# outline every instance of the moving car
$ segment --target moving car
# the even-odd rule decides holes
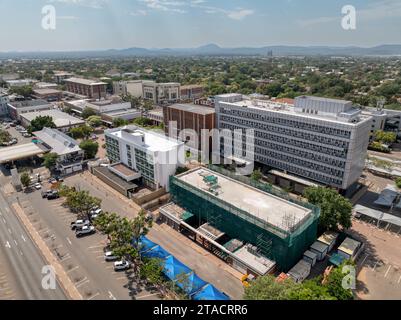
[[[77,238],[92,234],[96,232],[95,227],[91,225],[86,225],[81,228],[77,229],[75,233]]]
[[[119,261],[114,262],[114,271],[123,271],[127,270],[131,268],[131,264],[127,261],[123,260]]]
[[[112,251],[106,251],[104,255],[104,257],[105,261],[109,262],[118,260],[118,257],[114,255]]]
[[[71,230],[79,229],[85,226],[90,226],[91,224],[89,220],[78,220],[76,221],[71,223]]]

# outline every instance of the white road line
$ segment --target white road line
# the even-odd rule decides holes
[[[23,252],[21,250],[19,251],[20,255],[24,256],[23,255]]]
[[[374,267],[373,266],[372,270],[375,271],[376,267],[379,262],[380,261],[376,261]]]
[[[386,272],[384,277],[386,278],[388,274],[392,267],[391,265],[390,265]]]
[[[117,300],[114,295],[113,295],[111,291],[108,291],[109,297],[109,298],[113,300]]]
[[[98,292],[92,296],[86,300],[91,300],[100,295],[100,293]]]
[[[8,231],[11,235],[12,233],[12,232],[10,228],[8,228]]]
[[[80,282],[77,286],[76,284],[76,288],[78,288],[85,284],[90,282],[90,280],[89,279],[85,279],[87,280]]]
[[[400,276],[397,283],[400,284],[401,282],[401,276]]]
[[[15,242],[16,246],[18,246],[18,242],[14,239],[14,244]]]
[[[72,272],[78,269],[79,267],[80,266],[76,266],[71,269],[66,272],[68,273]]]
[[[158,293],[152,293],[154,294],[149,294],[141,296],[136,297],[136,299],[141,299],[153,296],[158,295]]]
[[[104,247],[103,245],[95,245],[97,246],[93,246],[87,247],[90,249],[92,249]]]
[[[2,219],[5,224],[7,224],[6,220],[3,218]]]
[[[363,265],[367,258],[368,258],[369,254],[366,254],[366,255],[362,262],[361,263],[361,267]]]
[[[72,243],[70,239],[69,238],[68,236],[66,239],[69,244],[72,245]]]
[[[11,248],[11,246],[8,240],[5,245],[5,247],[10,248]]]
[[[26,242],[26,240],[24,236],[22,234],[21,237],[24,242]]]

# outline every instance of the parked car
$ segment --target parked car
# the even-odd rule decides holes
[[[54,190],[52,191],[48,194],[47,199],[50,200],[58,199],[60,197],[58,191]]]
[[[95,227],[91,225],[87,225],[80,228],[75,230],[77,231],[75,233],[77,238],[92,234],[96,232]]]
[[[71,228],[72,230],[79,229],[85,226],[90,226],[91,224],[89,220],[78,220],[76,221],[71,223]]]
[[[49,195],[50,194],[54,191],[50,190],[46,190],[48,191],[43,191],[41,192],[42,198],[47,198]]]
[[[119,261],[114,262],[114,271],[123,271],[127,270],[131,268],[131,264],[127,261],[123,260]]]
[[[104,257],[105,261],[110,262],[118,260],[118,257],[114,255],[112,251],[106,251],[104,255]]]
[[[39,182],[34,184],[34,188],[37,190],[40,190],[42,187],[40,183]]]
[[[90,214],[90,215],[92,219],[96,219],[98,216],[99,215],[102,213],[102,209],[100,208],[96,209],[92,209],[89,214]]]

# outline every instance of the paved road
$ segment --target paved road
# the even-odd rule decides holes
[[[3,195],[0,192],[0,241],[1,245],[0,249],[5,257],[7,268],[6,276],[19,280],[16,289],[18,291],[17,296],[22,299],[37,300],[62,300],[67,298],[64,292],[57,283],[56,290],[46,290],[42,288],[42,268],[47,264],[36,246],[10,207]]]

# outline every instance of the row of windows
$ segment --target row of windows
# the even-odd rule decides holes
[[[278,135],[274,133],[269,133],[261,131],[255,131],[255,140],[259,140],[258,138],[283,144],[284,145],[288,145],[299,148],[303,150],[309,150],[315,153],[318,153],[336,157],[338,158],[347,159],[347,149],[340,149],[342,150],[335,149],[335,145],[331,148],[308,142],[294,138],[287,137],[282,135]],[[221,125],[221,129],[228,129],[232,131],[238,128],[230,124],[222,123]]]
[[[270,132],[274,132],[280,134],[288,136],[300,138],[306,140],[317,142],[330,145],[334,145],[341,148],[348,148],[348,143],[344,141],[336,139],[326,137],[319,135],[303,132],[303,131],[287,129],[279,127],[261,123],[251,121],[244,119],[239,119],[231,117],[223,116],[222,115],[221,120],[233,124],[237,124],[258,130],[257,129]]]
[[[294,128],[303,129],[303,130],[312,131],[332,136],[336,136],[345,138],[349,139],[352,133],[348,130],[344,130],[335,128],[327,127],[320,125],[310,123],[306,123],[294,120],[282,118],[275,116],[271,116],[267,114],[254,113],[249,110],[245,111],[233,109],[224,108],[220,108],[220,113],[228,115],[233,115],[242,118],[247,118],[270,123],[277,124]]]

